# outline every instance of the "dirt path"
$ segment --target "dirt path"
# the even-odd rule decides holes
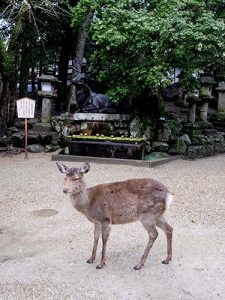
[[[174,229],[174,255],[172,263],[168,266],[160,264],[166,253],[166,240],[161,230],[144,267],[141,271],[134,271],[133,268],[140,258],[147,242],[147,235],[140,223],[113,226],[109,241],[107,265],[103,270],[95,270],[96,264],[92,265],[85,263],[91,252],[93,236],[93,225],[71,207],[69,198],[62,193],[63,175],[59,173],[49,154],[30,154],[27,161],[22,154],[17,156],[0,158],[0,299],[41,299],[97,299],[101,300],[183,299],[225,299],[225,267],[225,155],[194,161],[177,160],[155,168],[150,168],[95,164],[91,164],[91,171],[85,176],[88,186],[100,183],[131,178],[152,177],[166,184],[174,194],[174,202],[166,216]],[[66,163],[71,166],[79,163]],[[101,254],[98,250],[98,261]]]

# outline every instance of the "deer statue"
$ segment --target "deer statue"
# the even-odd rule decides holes
[[[167,258],[161,263],[168,264],[172,259],[172,233],[173,229],[166,221],[164,217],[165,212],[172,202],[172,195],[164,185],[153,179],[143,178],[145,179],[131,179],[124,181],[101,184],[95,186],[87,189],[83,176],[90,170],[90,163],[83,163],[80,168],[70,168],[60,163],[56,163],[59,169],[65,176],[63,192],[70,195],[73,207],[86,216],[88,220],[94,223],[94,243],[92,253],[88,263],[93,263],[96,257],[97,247],[100,235],[102,235],[102,254],[100,264],[95,268],[102,269],[106,260],[106,246],[112,224],[123,224],[133,222],[139,220],[147,231],[149,236],[148,244],[140,261],[133,269],[139,270],[143,267],[150,250],[158,235],[156,226],[160,228],[165,232],[167,240]]]

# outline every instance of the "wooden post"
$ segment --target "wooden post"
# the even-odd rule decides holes
[[[26,160],[28,157],[27,147],[28,133],[28,127],[27,118],[34,118],[35,106],[35,100],[28,98],[25,97],[25,98],[18,99],[16,103],[17,103],[17,108],[18,118],[24,118],[25,120],[25,125],[24,131],[25,131],[24,135],[25,141],[25,156]]]
[[[28,158],[27,145],[27,139],[28,135],[27,126],[27,118],[25,118],[25,158],[27,159]]]

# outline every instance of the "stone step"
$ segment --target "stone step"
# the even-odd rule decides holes
[[[51,128],[51,123],[37,123],[33,125],[33,131],[40,132],[50,132]]]
[[[218,135],[218,130],[214,128],[215,129],[204,129],[202,132],[203,135],[211,136],[212,135]]]

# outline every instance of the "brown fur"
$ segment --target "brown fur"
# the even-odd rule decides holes
[[[56,163],[61,172],[66,174],[63,191],[70,194],[71,200],[74,207],[88,218],[88,220],[95,224],[94,237],[94,244],[91,258],[87,261],[90,263],[94,262],[96,255],[98,241],[101,233],[103,242],[102,257],[100,264],[96,267],[99,269],[103,268],[106,258],[106,244],[109,236],[111,224],[124,224],[140,220],[149,235],[149,241],[145,251],[139,263],[133,268],[139,270],[144,264],[150,250],[158,234],[156,226],[160,227],[165,232],[167,239],[167,258],[162,262],[167,265],[172,258],[172,228],[165,220],[163,215],[167,206],[167,196],[172,197],[167,188],[159,182],[153,179],[132,179],[123,181],[97,185],[88,189],[83,179],[83,174],[88,172],[90,168],[89,164],[83,164],[80,169],[76,168],[68,168],[62,164]]]

